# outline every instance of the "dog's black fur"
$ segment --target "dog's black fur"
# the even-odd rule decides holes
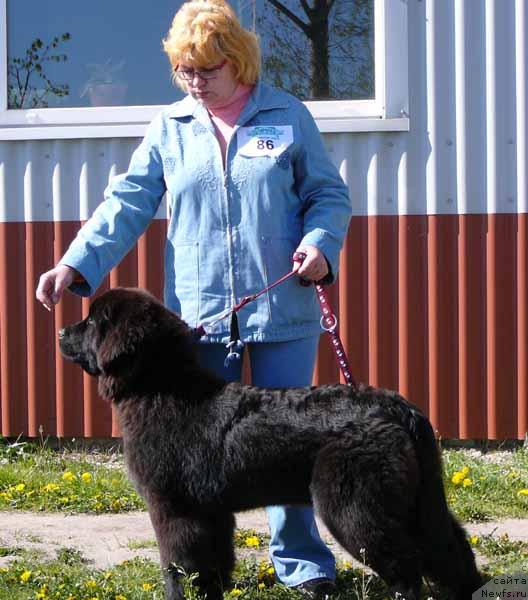
[[[393,595],[398,592],[408,600],[418,600],[423,575],[446,587],[455,600],[468,600],[482,582],[464,531],[448,510],[442,482],[441,465],[432,428],[425,415],[394,392],[362,386],[358,392],[343,384],[290,389],[264,389],[225,382],[198,365],[191,331],[181,319],[148,294],[139,290],[113,289],[92,302],[88,318],[59,332],[61,353],[99,379],[99,392],[117,408],[129,473],[146,501],[156,534],[166,578],[166,599],[183,599],[177,564],[188,573],[199,572],[198,584],[209,600],[220,600],[229,583],[234,562],[233,533],[235,512],[268,505],[312,504],[338,542],[356,558],[363,559],[386,581]]]

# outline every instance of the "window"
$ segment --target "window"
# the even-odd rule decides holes
[[[246,0],[238,3],[239,12],[246,27],[255,29],[261,39],[263,79],[288,91],[303,100],[346,100],[369,99],[374,98],[374,0],[334,0],[329,2],[313,1],[309,3],[313,8],[306,10],[307,4],[297,0],[265,0],[257,3]]]
[[[170,82],[171,69],[165,54],[161,51],[161,39],[166,35],[174,10],[175,1],[165,0],[149,3],[125,0],[74,2],[70,0],[7,0],[7,25],[8,109],[55,108],[158,105],[173,102],[183,95]],[[51,18],[50,11],[55,13]]]
[[[6,42],[7,52],[0,48],[0,67],[4,74],[0,81],[0,139],[32,137],[80,137],[139,136],[161,106],[177,101],[183,93],[170,82],[171,68],[160,44],[181,1],[163,0],[148,4],[135,0],[93,0],[89,3],[79,3],[68,0],[0,0],[0,9],[8,18],[0,20],[0,35]],[[310,0],[232,0],[232,4],[245,26],[255,30],[260,36],[263,60],[262,79],[289,91],[306,102],[322,129],[335,131],[357,129],[351,122],[358,117],[364,119],[359,128],[370,128],[372,120],[385,121],[384,128],[405,129],[407,104],[406,31],[406,3],[387,0],[333,0],[329,2]]]

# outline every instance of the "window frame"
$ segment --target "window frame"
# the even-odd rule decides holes
[[[309,101],[305,102],[322,132],[393,131],[409,131],[407,2],[395,2],[391,0],[374,0],[375,78],[376,97],[371,100],[349,100]],[[0,0],[0,67],[2,75],[0,79],[0,140],[104,138],[112,137],[143,137],[146,126],[163,107],[163,105],[103,107],[7,109],[7,0]]]

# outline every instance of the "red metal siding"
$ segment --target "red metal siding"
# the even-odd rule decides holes
[[[397,390],[428,413],[441,436],[449,438],[523,438],[528,428],[528,276],[527,214],[354,217],[342,254],[340,282],[331,288],[331,298],[339,317],[341,335],[356,379]],[[55,335],[59,328],[86,315],[90,301],[67,294],[52,314],[47,312],[33,298],[38,276],[58,260],[81,224],[71,221],[48,223],[0,223],[0,351],[1,433],[8,436],[45,434],[66,437],[113,437],[120,434],[110,406],[98,397],[96,382],[75,366],[60,359]],[[157,219],[119,267],[113,271],[98,293],[112,285],[144,286],[161,299],[163,291],[163,250],[167,222]],[[335,382],[340,376],[327,340],[322,336],[314,383]]]

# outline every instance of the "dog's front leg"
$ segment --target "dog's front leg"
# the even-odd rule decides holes
[[[235,561],[233,542],[234,518],[232,514],[226,513],[208,515],[194,514],[181,514],[166,500],[148,498],[147,502],[150,516],[156,535],[159,547],[161,565],[164,572],[166,587],[166,600],[184,600],[183,576],[197,574],[198,578],[194,582],[202,594],[207,594],[207,600],[222,600],[224,590],[229,588],[231,572]]]

